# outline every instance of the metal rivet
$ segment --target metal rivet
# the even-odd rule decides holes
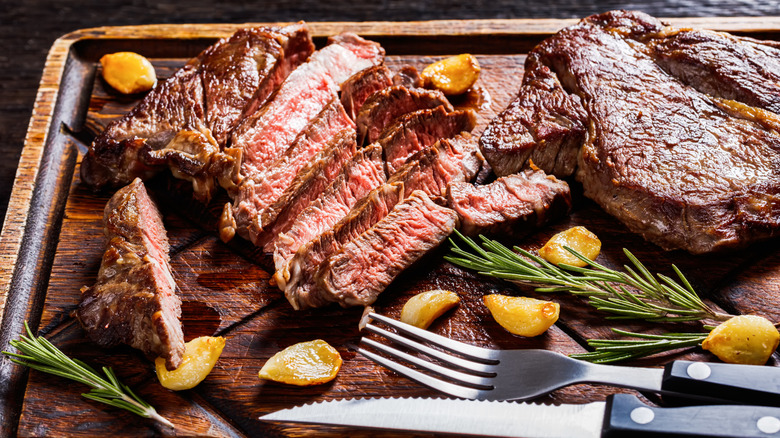
[[[699,380],[703,380],[708,378],[711,374],[711,368],[707,364],[700,362],[695,362],[688,366],[686,371],[689,376],[694,379]]]
[[[760,431],[764,433],[771,434],[777,433],[780,429],[780,419],[770,416],[765,416],[760,418],[757,422],[757,426]]]
[[[644,407],[639,407],[632,410],[630,414],[631,420],[638,424],[647,424],[651,422],[654,418],[654,412],[650,408]]]

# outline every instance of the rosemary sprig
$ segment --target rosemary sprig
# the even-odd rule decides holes
[[[154,408],[135,394],[130,388],[119,381],[113,370],[109,367],[101,368],[106,378],[101,377],[95,370],[80,360],[70,358],[43,337],[35,337],[25,320],[25,328],[28,336],[21,335],[19,340],[10,341],[11,346],[15,347],[20,353],[3,352],[12,362],[35,369],[42,372],[56,375],[85,384],[93,388],[90,392],[82,394],[86,398],[126,410],[143,417],[150,418],[173,428],[174,424],[158,414]]]
[[[588,345],[593,347],[596,351],[569,355],[573,358],[585,360],[596,363],[608,363],[643,357],[662,352],[683,348],[700,346],[708,334],[704,333],[668,333],[657,335],[630,332],[613,328],[612,331],[620,335],[641,338],[641,340],[611,339],[591,339],[587,341]],[[713,327],[705,326],[710,329]]]
[[[607,319],[639,319],[658,322],[698,321],[704,319],[724,321],[732,316],[714,311],[701,300],[683,274],[676,266],[672,266],[680,282],[661,274],[653,275],[629,250],[623,249],[632,266],[624,265],[624,272],[610,269],[587,258],[573,249],[565,248],[588,265],[582,268],[564,264],[554,265],[536,255],[516,246],[513,251],[496,241],[480,235],[481,246],[471,239],[455,231],[471,251],[463,250],[451,239],[453,256],[445,256],[446,260],[463,267],[475,270],[484,275],[502,279],[518,284],[535,286],[537,292],[566,292],[586,297],[591,305],[598,309],[613,314]]]

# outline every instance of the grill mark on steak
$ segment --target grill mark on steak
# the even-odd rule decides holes
[[[402,86],[393,86],[379,91],[370,96],[362,106],[356,118],[358,144],[362,145],[372,143],[378,140],[387,126],[391,124],[395,119],[405,114],[422,109],[430,109],[442,106],[448,113],[454,109],[441,91],[437,90],[412,89]]]
[[[340,173],[336,178],[321,195],[304,209],[295,219],[289,230],[279,235],[266,246],[274,245],[274,261],[276,271],[283,270],[289,260],[293,256],[300,246],[329,229],[349,212],[356,202],[366,196],[370,191],[384,183],[386,179],[381,147],[374,145],[359,151],[349,162],[345,164]]]
[[[479,170],[481,157],[478,152],[476,144],[473,142],[470,134],[464,133],[452,139],[441,139],[433,145],[417,152],[396,172],[390,176],[387,183],[403,182],[405,190],[404,196],[408,197],[414,190],[421,190],[432,197],[444,195],[449,182],[472,181]]]
[[[378,91],[393,85],[391,71],[383,64],[365,69],[355,74],[342,84],[341,91],[341,102],[345,109],[351,120],[355,120],[360,109],[366,100],[373,94]]]
[[[295,138],[337,93],[340,85],[356,72],[383,62],[384,51],[378,44],[363,39],[353,34],[344,34],[331,40],[330,44],[312,54],[308,61],[292,72],[265,106],[243,121],[232,134],[231,146],[243,151],[243,161],[241,165],[241,178],[248,178],[272,164],[290,145]]]
[[[354,129],[354,125],[345,112],[338,98],[334,97],[305,129],[298,136],[292,144],[273,165],[263,171],[258,172],[250,178],[246,178],[238,188],[232,203],[226,204],[220,227],[220,237],[226,242],[233,238],[237,225],[243,227],[279,199],[301,170],[320,152],[326,147],[336,134],[345,129]]]
[[[397,204],[388,215],[368,230],[341,247],[341,249],[323,262],[317,275],[318,284],[322,291],[321,298],[339,303],[342,307],[372,304],[380,293],[405,269],[409,267],[423,255],[437,246],[451,234],[457,223],[457,216],[453,210],[437,205],[423,191],[414,191],[410,197]]]
[[[326,231],[300,247],[287,264],[285,269],[276,272],[274,278],[293,308],[297,310],[324,306],[330,303],[329,295],[318,288],[315,278],[320,266],[329,255],[335,253],[344,245],[363,233],[386,216],[403,197],[404,188],[401,182],[385,184],[373,190],[356,204],[345,217],[335,224],[331,230]]]
[[[616,11],[585,19],[542,42],[527,58],[527,78],[550,70],[568,92],[579,97],[586,117],[581,119],[588,128],[577,157],[577,179],[582,182],[586,195],[636,233],[666,249],[681,248],[695,254],[744,246],[751,242],[776,235],[780,226],[780,181],[778,175],[780,136],[775,128],[780,120],[774,113],[701,93],[674,76],[675,68],[660,68],[657,54],[649,55],[643,32],[660,35],[674,32],[655,19],[643,13]],[[522,89],[518,98],[521,102],[527,98]],[[541,143],[533,147],[544,150],[546,145]],[[551,169],[532,159],[547,172]],[[696,85],[704,91],[711,85]],[[486,143],[485,156],[492,151]]]
[[[124,343],[142,351],[150,358],[161,356],[166,360],[166,369],[171,370],[180,366],[185,347],[180,319],[180,300],[175,294],[175,284],[169,264],[169,244],[159,211],[148,195],[141,179],[135,179],[131,184],[119,190],[108,202],[104,211],[104,232],[108,240],[107,247],[102,260],[96,284],[82,289],[81,301],[75,315],[91,339],[102,347],[109,347]]]
[[[263,247],[266,252],[273,252],[273,247],[266,246],[279,234],[287,231],[295,219],[308,205],[319,197],[336,177],[344,166],[357,152],[354,129],[349,128],[341,131],[330,141],[329,145],[318,154],[296,177],[280,198],[273,204],[258,214],[248,226],[249,238],[256,246]]]
[[[268,28],[244,29],[208,48],[169,78],[147,94],[139,104],[123,117],[111,123],[95,140],[82,161],[81,180],[96,189],[125,185],[137,177],[145,179],[170,166],[176,177],[192,181],[197,199],[207,202],[215,188],[214,177],[224,180],[219,173],[231,169],[237,157],[233,152],[222,153],[228,133],[248,107],[264,99],[298,63],[302,62],[314,50],[305,24],[296,24],[282,29]]]
[[[470,132],[476,124],[476,114],[470,110],[462,110],[446,111],[442,105],[433,109],[418,110],[401,116],[385,129],[377,141],[383,148],[386,162],[387,173],[392,175],[416,152],[432,145],[437,141],[443,138],[451,138],[462,132]]]
[[[518,236],[542,225],[552,219],[568,214],[572,205],[569,184],[539,170],[528,169],[520,173],[500,178],[487,185],[475,185],[465,182],[453,182],[448,185],[446,195],[449,206],[458,214],[460,221],[460,231],[468,235],[485,234]]]

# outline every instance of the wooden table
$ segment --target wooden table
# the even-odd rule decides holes
[[[360,336],[353,324],[361,311],[332,308],[300,314],[293,311],[268,282],[263,258],[241,243],[228,247],[219,243],[209,229],[214,212],[207,209],[182,215],[173,207],[164,209],[176,251],[173,262],[185,304],[186,336],[217,333],[232,338],[218,373],[199,389],[182,395],[160,391],[143,357],[128,348],[110,349],[110,357],[90,344],[68,314],[78,296],[78,287],[93,282],[103,245],[99,237],[101,209],[108,197],[94,196],[73,177],[46,195],[55,202],[37,213],[45,218],[54,214],[57,227],[34,230],[42,238],[21,247],[22,257],[5,261],[1,277],[6,288],[16,265],[15,282],[25,284],[23,295],[15,295],[14,310],[3,315],[3,329],[18,330],[20,317],[29,319],[69,352],[93,363],[121,366],[120,376],[163,409],[178,424],[190,420],[193,434],[213,433],[218,435],[305,434],[312,429],[259,427],[252,415],[317,399],[353,395],[432,395],[430,391],[384,370],[343,347]],[[776,304],[777,252],[770,243],[727,257],[689,257],[680,253],[663,253],[623,229],[593,205],[584,202],[569,219],[517,243],[534,248],[554,232],[574,224],[587,223],[605,242],[605,264],[624,264],[618,249],[624,246],[649,259],[651,269],[668,270],[669,263],[675,262],[713,303],[743,313],[758,312],[774,320],[780,319]],[[505,283],[484,280],[441,261],[441,252],[431,255],[431,264],[408,273],[378,304],[380,312],[396,317],[406,296],[433,287],[458,287],[466,298],[460,309],[432,328],[448,336],[493,347],[511,348],[550,348],[569,353],[583,350],[581,339],[607,335],[609,326],[579,301],[565,297],[557,297],[564,307],[561,323],[542,338],[520,339],[502,332],[480,306],[481,295],[490,292],[517,293]],[[134,435],[166,432],[130,415],[84,401],[70,384],[32,372],[28,385],[26,374],[16,371],[0,380],[0,395],[6,404],[0,434],[40,435],[112,433]],[[293,391],[283,385],[259,384],[255,374],[264,360],[247,357],[266,358],[278,348],[314,334],[325,323],[322,336],[339,347],[348,366],[335,384]],[[345,27],[369,34],[434,34],[460,30],[475,36],[485,30],[516,44],[517,52],[528,50],[534,42],[571,21],[512,22],[497,20],[475,24],[466,22],[414,24],[321,24],[317,32],[325,36]],[[21,168],[16,191],[31,191],[32,176],[39,168],[48,168],[53,178],[72,177],[78,154],[73,145],[61,145],[56,160],[47,166],[33,165]],[[496,83],[520,74],[522,57],[507,56],[502,49],[482,58],[488,74],[504,75]],[[196,51],[208,41],[230,32],[235,26],[170,27],[157,36],[175,38],[176,32],[201,32],[189,51]],[[780,28],[776,21],[693,19],[691,24],[730,30]],[[549,399],[574,403],[603,398],[611,390],[589,386],[560,391]],[[438,49],[434,43],[390,60],[423,66]],[[481,10],[474,5],[450,13],[461,18],[485,17],[485,10],[501,17],[500,4],[492,3]],[[391,9],[391,19],[447,18],[436,14],[434,2],[418,13]],[[52,108],[38,106],[31,135],[57,134],[42,124]],[[457,49],[475,51],[488,37],[455,38]],[[266,17],[261,21],[317,20],[288,10],[278,16]],[[142,11],[127,6],[121,17],[112,14],[105,24],[126,23],[127,15],[140,16]],[[507,103],[512,91],[495,89],[493,113]],[[229,6],[220,6],[226,21],[252,21]],[[173,14],[174,22],[205,21],[202,8],[184,16]],[[185,55],[168,60],[161,55],[158,65],[163,70],[182,64]],[[566,15],[582,16],[597,10],[583,6],[571,6]],[[320,19],[358,19],[348,13],[342,18],[322,9]],[[689,15],[666,12],[658,3],[647,10],[658,15]],[[18,243],[19,234],[0,242],[5,249]],[[43,85],[57,88],[61,77],[47,77]],[[158,195],[168,192],[167,181],[155,182]],[[13,208],[9,216],[18,231],[20,218]],[[102,97],[97,85],[87,105]],[[7,330],[0,335],[3,350],[11,334]],[[389,38],[388,52],[404,47],[403,38],[396,48]],[[29,23],[33,14],[19,16],[17,23]],[[505,9],[522,11],[516,2],[506,3]],[[209,254],[208,264],[193,266],[193,261],[205,261],[203,254]],[[14,118],[3,115],[3,126],[12,125]],[[212,304],[204,306],[201,299],[207,292]],[[686,357],[712,358],[697,351]],[[320,432],[345,433],[338,429],[314,429]],[[724,13],[700,8],[701,13]],[[758,10],[738,11],[745,16]],[[17,125],[27,125],[28,115]],[[371,12],[387,19],[379,10]],[[19,259],[28,264],[18,268]],[[75,92],[67,99],[79,99]]]

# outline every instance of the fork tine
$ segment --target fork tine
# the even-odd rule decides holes
[[[416,338],[429,342],[440,347],[465,356],[478,361],[486,361],[489,363],[497,363],[499,351],[470,345],[459,342],[430,332],[402,322],[374,313],[369,313],[368,317],[381,322],[398,330]]]
[[[471,399],[479,399],[484,391],[451,383],[435,378],[371,352],[363,348],[358,348],[358,352],[369,358],[379,364],[419,383],[438,391],[457,397]]]
[[[495,377],[494,365],[476,362],[457,357],[429,347],[413,340],[388,331],[375,326],[369,323],[365,327],[366,330],[386,338],[396,343],[435,358],[443,362],[451,364],[479,374]]]

